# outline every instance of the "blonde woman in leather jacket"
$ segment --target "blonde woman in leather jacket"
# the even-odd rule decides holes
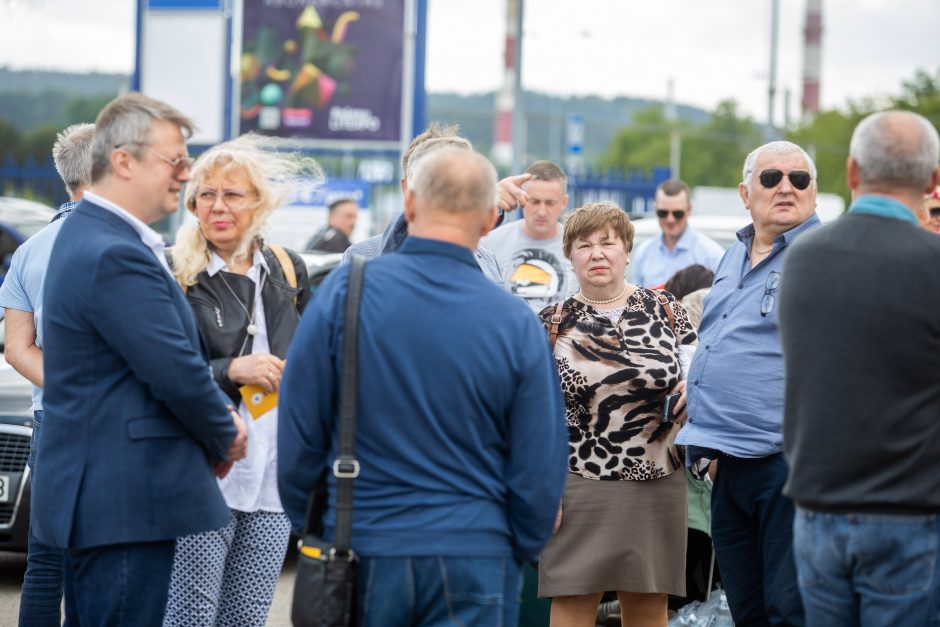
[[[174,273],[194,312],[215,379],[249,426],[249,454],[218,484],[233,516],[227,526],[220,529],[178,539],[164,625],[264,626],[289,539],[290,525],[281,505],[277,489],[276,455],[277,413],[276,400],[288,347],[302,310],[310,296],[305,266],[298,254],[264,244],[261,233],[268,215],[285,201],[286,190],[275,182],[293,179],[304,169],[320,174],[313,161],[268,149],[271,140],[249,135],[213,147],[196,160],[185,196],[185,205],[198,221],[181,227],[171,254]]]

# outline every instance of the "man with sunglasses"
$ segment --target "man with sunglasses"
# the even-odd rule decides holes
[[[689,186],[681,180],[674,179],[660,183],[655,194],[656,215],[662,232],[661,237],[650,239],[638,246],[633,256],[635,282],[649,288],[661,287],[678,271],[697,264],[714,272],[725,250],[714,240],[690,227],[688,221],[692,211]]]
[[[808,623],[823,627],[857,625],[934,626],[940,613],[940,404],[940,272],[940,237],[919,227],[917,217],[925,193],[935,189],[939,178],[940,137],[931,122],[914,112],[886,111],[863,118],[852,135],[846,169],[853,201],[846,215],[800,240],[788,256],[782,273],[780,318],[786,369],[785,447],[792,470],[784,492],[798,504],[794,530],[796,559]]]
[[[734,622],[738,627],[773,625],[801,626],[805,624],[793,557],[792,533],[794,506],[781,492],[787,475],[782,433],[784,384],[782,352],[777,319],[779,286],[784,259],[794,240],[820,224],[816,213],[816,168],[804,150],[791,142],[777,141],[762,145],[747,156],[739,191],[753,223],[737,232],[738,242],[727,251],[718,267],[712,289],[705,300],[698,345],[688,376],[688,421],[675,440],[687,447],[687,460],[699,469],[708,464],[702,460],[718,460],[712,499],[712,539]]]
[[[91,154],[91,187],[60,229],[51,254],[43,290],[43,331],[44,419],[35,463],[42,469],[33,479],[32,500],[36,536],[41,542],[65,549],[65,597],[83,625],[153,626],[162,624],[177,537],[225,526],[230,515],[216,482],[246,451],[246,428],[214,381],[202,350],[192,310],[168,269],[161,236],[148,225],[176,211],[182,186],[190,177],[185,137],[192,132],[192,122],[169,105],[134,92],[113,100],[98,114]]]

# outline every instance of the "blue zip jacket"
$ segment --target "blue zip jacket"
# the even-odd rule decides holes
[[[354,484],[352,548],[366,557],[443,556],[515,557],[533,561],[550,537],[567,472],[567,437],[562,393],[544,329],[525,303],[486,280],[469,249],[438,241],[409,237],[399,251],[368,262],[361,311],[356,455],[363,469]],[[343,314],[349,265],[340,267],[321,286],[303,316],[288,355],[279,408],[278,476],[282,502],[296,530],[302,527],[309,492],[336,455],[338,395],[343,337]],[[332,537],[334,482],[330,474],[330,506],[325,517],[326,537]]]

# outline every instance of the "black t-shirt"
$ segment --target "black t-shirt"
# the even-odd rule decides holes
[[[351,244],[349,238],[343,233],[331,227],[326,227],[312,237],[305,247],[306,250],[335,253],[343,253]]]
[[[789,252],[782,270],[779,317],[786,372],[784,440],[791,473],[784,492],[802,507],[826,511],[908,513],[940,511],[940,236],[898,219],[858,213],[851,213],[802,237]]]

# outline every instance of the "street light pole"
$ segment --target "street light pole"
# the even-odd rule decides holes
[[[771,0],[771,41],[769,82],[768,91],[768,117],[767,122],[772,135],[775,129],[774,120],[774,108],[776,89],[777,60],[778,44],[779,18],[779,0]]]

